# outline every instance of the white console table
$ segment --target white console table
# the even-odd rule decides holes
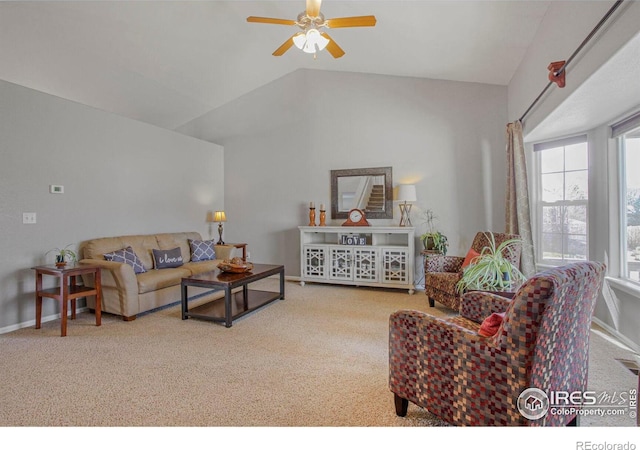
[[[301,285],[311,282],[407,289],[410,294],[414,294],[414,242],[415,228],[393,226],[383,227],[371,226],[365,227],[321,226],[300,226],[301,276]]]

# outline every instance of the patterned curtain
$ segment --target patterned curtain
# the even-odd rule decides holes
[[[506,204],[506,233],[521,235],[523,243],[521,262],[521,270],[528,277],[536,273],[534,249],[531,228],[528,187],[525,156],[522,131],[522,125],[520,121],[507,124],[507,143],[506,147],[507,153],[507,181]]]

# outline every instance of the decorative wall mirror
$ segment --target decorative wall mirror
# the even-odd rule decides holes
[[[365,212],[367,219],[393,219],[392,167],[331,170],[331,219],[346,219],[350,209],[357,208]]]

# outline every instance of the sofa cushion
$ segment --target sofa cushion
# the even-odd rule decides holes
[[[161,233],[156,235],[158,246],[157,248],[166,250],[167,249],[172,249],[180,246],[184,264],[190,261],[190,257],[191,251],[189,243],[189,239],[198,240],[203,240],[199,232],[178,232],[176,233]]]
[[[215,260],[216,258],[215,249],[213,240],[204,240],[206,241],[199,240],[189,239],[189,243],[191,252],[190,260],[195,262],[198,261]]]
[[[154,270],[143,273],[137,276],[139,294],[141,294],[180,284],[182,279],[191,275],[190,271],[181,266],[177,268],[171,268],[160,270]]]
[[[136,274],[146,273],[146,270],[143,264],[130,245],[129,247],[112,252],[104,254],[104,258],[109,261],[119,262],[128,264],[132,266]]]
[[[215,270],[217,267],[217,265],[222,261],[217,259],[216,260],[212,260],[192,262],[187,263],[183,267],[191,272],[192,276],[193,275]]]
[[[157,269],[162,269],[179,267],[183,265],[183,259],[180,247],[175,248],[170,250],[166,250],[152,249],[152,252],[154,260],[154,267]]]

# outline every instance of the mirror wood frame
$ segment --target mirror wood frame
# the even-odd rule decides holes
[[[346,219],[348,215],[348,211],[338,211],[338,200],[339,196],[338,187],[338,179],[341,177],[364,176],[379,176],[383,175],[385,180],[384,183],[385,201],[384,212],[369,212],[365,211],[366,219],[393,219],[393,204],[392,173],[392,167],[381,167],[377,168],[346,169],[336,170],[331,170],[331,219]]]

